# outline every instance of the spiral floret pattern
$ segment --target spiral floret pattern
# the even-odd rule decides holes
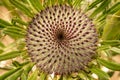
[[[63,6],[55,6],[49,7],[44,10],[43,10],[34,17],[28,28],[27,32],[27,36],[26,40],[28,52],[33,62],[35,62],[37,67],[41,70],[45,72],[50,74],[53,73],[61,75],[68,74],[82,70],[84,70],[86,66],[87,68],[88,63],[92,61],[92,57],[96,55],[97,44],[98,40],[98,36],[96,32],[96,30],[92,21],[92,20],[87,17],[82,11],[66,5],[61,5]]]

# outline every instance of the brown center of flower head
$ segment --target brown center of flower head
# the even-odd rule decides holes
[[[96,55],[96,51],[97,47],[98,36],[96,32],[96,30],[91,20],[83,13],[80,10],[76,9],[73,8],[69,6],[64,5],[62,6],[55,6],[49,7],[42,11],[34,17],[28,28],[26,42],[27,42],[27,46],[28,52],[33,62],[35,62],[37,67],[42,71],[43,71],[50,74],[53,73],[61,75],[66,75],[71,73],[78,72],[81,70],[84,70],[87,66],[90,61],[91,63],[92,57]]]

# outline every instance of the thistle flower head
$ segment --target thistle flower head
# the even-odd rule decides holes
[[[62,75],[65,74],[69,74],[75,72],[79,72],[77,71],[84,70],[87,66],[90,61],[91,63],[92,57],[96,55],[96,51],[98,38],[97,35],[96,30],[93,23],[92,24],[92,20],[87,17],[82,11],[66,5],[61,5],[63,6],[55,6],[49,7],[42,11],[38,14],[35,16],[30,25],[28,28],[27,35],[27,40],[26,38],[27,44],[28,52],[31,57],[33,62],[35,62],[38,68],[43,71],[47,73],[53,73]]]

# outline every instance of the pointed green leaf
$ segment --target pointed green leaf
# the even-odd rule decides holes
[[[19,70],[12,74],[4,80],[17,80],[18,78],[18,76],[19,78],[24,70],[22,69]]]
[[[0,76],[0,80],[3,80],[8,77],[12,74],[18,71],[19,70],[21,69],[19,68],[15,69],[13,69]]]
[[[0,47],[3,48],[6,46],[1,42],[0,43]]]
[[[116,47],[112,47],[110,50],[116,53],[120,54],[120,49]]]
[[[56,0],[45,0],[44,3],[44,4],[47,8],[49,6],[56,5],[54,4],[58,1]]]
[[[73,4],[73,0],[67,0],[67,2],[70,6],[71,5]]]
[[[20,66],[23,66],[28,64],[29,63],[31,62],[29,61],[28,61],[21,63]]]
[[[15,26],[17,27],[14,27],[13,26],[11,27],[5,28],[3,31],[4,34],[8,35],[13,38],[16,39],[20,38],[24,38],[26,33],[25,29]]]
[[[1,48],[0,50],[0,54],[4,52]]]
[[[90,4],[87,10],[89,10],[96,7],[96,5],[100,4],[102,1],[103,1],[105,0],[96,0],[95,1],[91,3],[91,6]]]
[[[23,25],[27,25],[29,24],[25,22],[19,18],[14,18],[13,17],[12,22],[20,23],[19,24]]]
[[[46,80],[47,76],[45,73],[41,72],[40,75],[40,80]]]
[[[114,71],[109,71],[108,74],[111,78],[114,74],[116,72]]]
[[[74,0],[73,5],[75,8],[80,8],[82,0]]]
[[[19,31],[23,33],[26,33],[26,30],[22,27],[14,26],[12,26],[7,28],[4,30],[14,31],[19,32]]]
[[[3,4],[1,0],[0,2],[0,6],[4,5]]]
[[[13,61],[12,63],[15,67],[19,67],[20,65],[21,64],[17,61]]]
[[[24,51],[12,51],[7,53],[1,54],[0,55],[0,61],[1,61],[14,58],[21,55]]]
[[[20,80],[27,80],[27,74],[24,72],[23,72],[20,78],[22,79]]]
[[[20,32],[15,32],[11,31],[13,32],[6,30],[5,29],[3,33],[7,35],[8,35],[14,39],[18,39],[26,37],[24,36],[26,35]]]
[[[59,79],[59,80],[63,80],[63,75],[61,75]]]
[[[15,7],[19,9],[27,15],[27,16],[32,17],[33,17],[33,15],[29,8],[28,8],[23,4],[19,1],[17,0],[9,0]]]
[[[114,5],[108,10],[107,9],[107,13],[111,14],[117,12],[119,9],[120,11],[120,2],[119,2]]]
[[[40,0],[29,0],[33,7],[39,12],[39,11],[44,9],[44,6],[43,8],[42,4]]]
[[[0,19],[0,28],[9,27],[7,26],[12,26],[12,24],[4,20]]]
[[[58,1],[56,0],[51,0],[51,4],[54,5],[56,5],[54,4]]]
[[[9,10],[13,10],[14,8],[9,1],[10,0],[2,0],[3,5]]]
[[[28,79],[29,80],[37,80],[38,72],[36,69],[30,76]]]
[[[28,75],[32,68],[33,68],[34,64],[29,62],[24,62],[26,63],[22,63],[21,66],[25,66],[23,68],[24,70],[23,74],[21,76],[22,79],[25,80],[28,78]],[[26,64],[27,65],[25,65],[25,64]]]
[[[66,1],[62,0],[58,0],[59,5],[60,4],[62,4]]]
[[[111,1],[112,0],[104,0],[101,4],[101,5],[96,8],[90,16],[92,18],[97,15],[105,9]]]
[[[101,42],[102,45],[106,45],[115,46],[119,46],[120,44],[120,40],[103,40],[105,41]]]
[[[27,65],[23,67],[25,72],[28,74],[30,72],[34,65],[34,63],[31,63],[27,64]]]
[[[49,6],[51,6],[51,0],[45,0],[44,3],[44,7]]]
[[[113,15],[108,17],[106,22],[106,26],[105,24],[102,37],[103,40],[116,40],[120,39],[120,29],[119,31],[120,27],[120,11],[117,12],[117,13]]]
[[[51,0],[45,0],[44,2],[44,6],[51,6]]]
[[[95,68],[90,69],[91,71],[97,75],[98,75],[98,78],[99,76],[101,80],[109,80],[109,75],[103,71],[98,68],[93,67]]]
[[[7,26],[11,26],[12,24],[2,19],[0,19],[0,23],[1,23]]]
[[[24,49],[26,45],[25,42],[22,41],[18,44],[17,49],[19,50],[23,50]]]
[[[120,71],[120,64],[118,64],[118,63],[105,60],[101,59],[98,59],[97,61],[104,66],[112,70],[119,71]]]
[[[2,0],[3,5],[11,12],[8,13],[11,13],[13,17],[14,16],[20,17],[18,13],[15,8],[17,7],[15,7],[11,4],[9,0]]]
[[[103,13],[98,17],[97,18],[98,23],[99,22],[104,20],[105,23],[105,19],[108,14],[107,13]]]
[[[5,28],[7,26],[5,25],[0,23],[0,29]]]
[[[23,63],[19,64],[20,66],[23,66],[24,71],[23,71],[22,75],[20,76],[21,80],[27,80],[29,72],[31,71],[32,67],[31,67],[31,64],[29,65],[30,62],[28,61],[27,62],[23,62]],[[27,68],[28,70],[26,70]],[[27,67],[26,66],[27,66]],[[30,67],[30,68],[29,68]],[[30,69],[31,68],[31,69]]]

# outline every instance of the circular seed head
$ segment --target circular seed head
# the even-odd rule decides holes
[[[83,70],[87,67],[88,63],[91,62],[92,58],[92,57],[96,55],[96,51],[97,47],[98,36],[95,29],[93,24],[91,20],[83,13],[79,10],[73,8],[69,6],[64,5],[62,6],[55,6],[47,8],[35,16],[30,25],[28,28],[26,41],[27,43],[28,52],[33,62],[35,62],[38,68],[43,71],[50,74],[53,73],[61,75],[65,75]]]

